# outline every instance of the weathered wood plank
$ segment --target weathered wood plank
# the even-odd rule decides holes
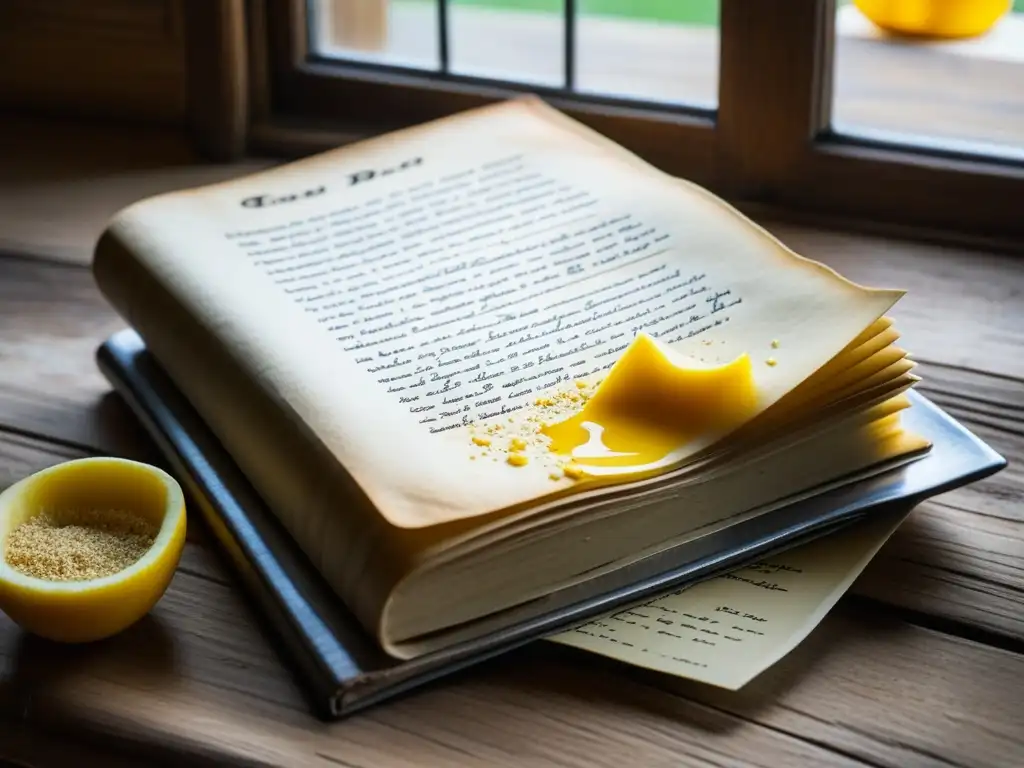
[[[186,89],[179,3],[175,0],[94,0],[88,3],[64,0],[40,3],[29,0],[9,0],[0,6],[0,48],[4,54],[4,65],[0,74],[0,100],[6,111],[31,111],[83,115],[180,125],[184,116]]]
[[[89,454],[82,450],[58,444],[49,443],[20,435],[0,431],[0,492],[10,485],[31,474],[63,461],[85,457]]]
[[[87,447],[98,452],[135,456],[144,449],[140,431],[119,399],[110,396],[110,388],[94,363],[95,349],[107,335],[123,327],[123,323],[107,305],[85,269],[18,258],[0,257],[0,425]]]
[[[1018,641],[1024,638],[1024,525],[966,512],[937,503],[926,503],[917,509],[887,543],[853,586],[853,593],[892,605],[993,632]]]
[[[0,683],[0,697],[7,711],[54,729],[86,730],[124,744],[165,748],[178,756],[215,757],[246,764],[314,764],[318,756],[348,765],[377,765],[386,751],[389,765],[465,763],[467,757],[496,766],[533,762],[566,766],[675,764],[683,753],[696,765],[776,766],[831,764],[1002,766],[1011,755],[1024,755],[1024,714],[1019,707],[1018,682],[1024,671],[1024,657],[840,607],[805,644],[740,695],[610,665],[580,653],[563,653],[540,644],[428,687],[338,724],[326,725],[311,720],[290,677],[253,626],[234,589],[180,572],[171,590],[148,619],[113,640],[84,648],[59,648],[24,636],[0,622],[0,655],[7,670]]]
[[[255,159],[224,165],[202,163],[190,146],[184,132],[141,126],[121,128],[105,123],[68,123],[6,116],[0,124],[0,250],[84,265],[88,263],[96,240],[109,218],[123,207],[151,195],[224,180],[269,166],[273,161]]]
[[[1019,694],[1023,656],[877,616],[869,607],[863,610],[837,609],[800,648],[736,695],[686,682],[659,678],[658,685],[735,714],[830,746],[847,755],[885,766],[934,765],[1006,766],[1024,763],[1024,736]]]
[[[854,282],[879,287],[907,290],[891,314],[902,337],[900,344],[918,359],[1024,379],[1024,356],[1014,351],[1024,349],[1024,312],[1020,311],[1024,292],[1024,261],[1019,257],[820,229],[767,219],[763,224],[784,243],[802,255],[823,262]]]
[[[935,364],[925,364],[920,367],[920,390],[987,441],[1008,459],[1009,465],[1005,470],[982,483],[973,484],[944,497],[944,502],[960,508],[967,508],[983,514],[1018,522],[1024,521],[1024,447],[1024,381],[1014,378],[997,376]]]
[[[1024,711],[1018,707],[1017,682],[1024,673],[1024,657],[949,637],[841,604],[809,640],[747,690],[734,694],[607,664],[579,653],[548,649],[542,644],[453,678],[341,724],[326,726],[312,720],[283,660],[272,649],[234,581],[214,552],[190,542],[171,588],[149,618],[116,639],[84,648],[62,648],[27,637],[0,618],[0,711],[53,731],[86,732],[134,748],[160,746],[179,759],[229,759],[240,764],[315,764],[318,754],[353,765],[378,765],[386,743],[389,764],[462,762],[466,752],[493,765],[535,760],[556,765],[673,764],[673,757],[686,753],[696,765],[775,766],[784,754],[788,765],[843,764],[1005,765],[1005,756],[1024,753]],[[76,454],[74,450],[0,432],[0,485]],[[969,556],[920,541],[912,544],[936,561],[953,556],[953,581],[974,567]],[[975,524],[963,532],[973,548],[981,549]],[[951,612],[940,592],[931,595],[937,611]],[[897,559],[913,577],[914,559]],[[989,552],[998,554],[1004,542],[992,539]],[[922,529],[908,524],[897,535]],[[980,516],[1003,525],[1010,521]]]
[[[556,766],[676,765],[679,754],[687,754],[694,765],[714,767],[723,759],[731,765],[767,768],[782,754],[789,765],[815,766],[825,762],[850,768],[863,763],[838,756],[827,749],[632,681],[625,672],[596,679],[586,657],[571,663],[550,658],[544,649],[519,654],[473,673],[461,675],[340,724],[325,725],[311,718],[290,676],[248,616],[248,612],[233,587],[179,571],[169,592],[148,618],[112,640],[81,648],[58,647],[23,635],[0,616],[0,711],[53,731],[86,732],[124,748],[147,748],[183,760],[201,759],[250,765],[442,765],[474,763],[514,766],[541,761]],[[202,559],[210,556],[190,544],[189,557]]]
[[[1007,458],[1010,465],[997,475],[940,496],[920,506],[889,540],[854,586],[854,592],[887,603],[960,622],[1023,641],[1024,637],[1024,478],[1024,382],[932,364],[922,365],[920,389]]]
[[[70,740],[68,734],[48,732],[44,729],[29,729],[22,723],[0,723],[0,768],[66,768],[69,764],[79,768],[136,768],[139,764],[137,754],[134,759],[112,752],[110,748],[98,749],[86,743]],[[153,766],[167,764],[150,754],[145,765]],[[73,762],[69,759],[69,755],[74,755]]]

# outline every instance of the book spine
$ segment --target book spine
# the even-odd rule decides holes
[[[353,505],[345,504],[335,482],[340,473],[332,458],[316,450],[302,430],[252,377],[248,375],[220,338],[196,319],[166,284],[155,276],[140,257],[127,247],[116,232],[107,230],[97,247],[92,268],[96,283],[118,313],[135,330],[176,387],[209,428],[335,593],[346,603],[369,633],[375,637],[387,589],[371,567],[356,568],[358,578],[350,578],[354,563],[390,563],[385,549],[388,539],[372,527],[374,516],[363,514]],[[378,548],[371,554],[371,542]]]

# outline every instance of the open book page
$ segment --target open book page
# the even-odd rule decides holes
[[[114,254],[130,253],[209,331],[216,334],[235,361],[348,472],[384,518],[394,526],[418,528],[476,516],[575,490],[573,479],[552,480],[541,466],[469,461],[468,423],[519,410],[548,387],[607,370],[639,331],[712,364],[751,355],[761,412],[826,363],[889,309],[901,293],[861,288],[794,254],[718,199],[566,127],[567,118],[528,98],[470,112],[234,181],[143,201],[122,212],[112,224],[95,257],[98,283],[118,280]],[[145,299],[127,313],[145,330]],[[714,435],[692,445],[699,452]]]
[[[848,589],[908,514],[906,508],[854,523],[847,528],[739,570],[647,602],[612,613],[547,639],[643,667],[733,690],[741,688],[793,650],[814,629]]]

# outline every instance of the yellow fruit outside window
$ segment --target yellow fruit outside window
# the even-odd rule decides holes
[[[1012,0],[854,0],[854,4],[865,16],[882,29],[897,34],[943,38],[961,38],[978,36],[986,32],[1011,8]]]

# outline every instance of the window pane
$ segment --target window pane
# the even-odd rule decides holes
[[[310,47],[317,55],[344,60],[370,62],[427,69],[439,69],[438,16],[436,0],[310,0],[308,5],[311,14]]]
[[[899,133],[901,141],[950,146],[970,142],[969,148],[999,154],[1024,151],[1024,1],[991,0],[840,0],[837,14],[833,122],[838,132],[860,134]],[[942,39],[885,31],[898,25],[905,30],[934,31],[939,24],[952,24],[959,28],[973,21],[982,24],[996,18],[985,32],[969,37]]]
[[[580,15],[577,26],[577,91],[712,108],[717,104],[719,47],[719,0],[576,0]]]
[[[447,0],[447,69],[451,74],[557,89],[565,87],[569,69],[575,92],[625,99],[714,108],[718,99],[719,0],[575,0],[572,67],[567,67],[566,0]],[[311,49],[323,58],[439,70],[443,68],[440,40],[439,0],[309,0]]]
[[[562,0],[449,0],[450,28],[451,70],[455,73],[506,81],[560,88],[564,80],[564,20]]]

